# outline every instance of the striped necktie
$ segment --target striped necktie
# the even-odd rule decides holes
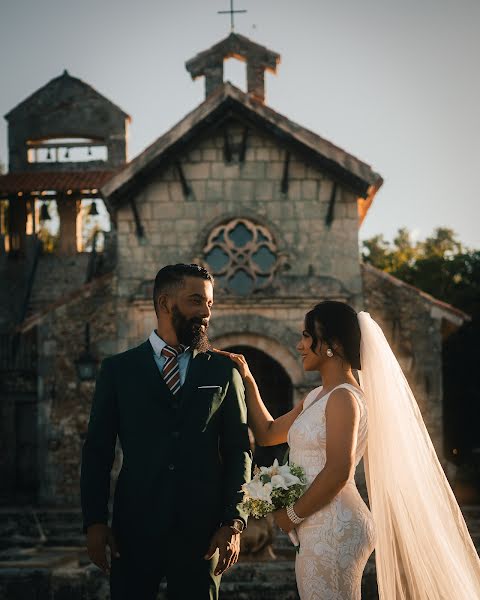
[[[181,387],[180,374],[178,360],[177,356],[184,351],[185,347],[183,345],[176,348],[167,345],[162,349],[161,353],[166,359],[162,372],[165,382],[174,396],[177,394]]]

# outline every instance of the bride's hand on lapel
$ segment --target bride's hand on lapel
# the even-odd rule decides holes
[[[214,348],[211,349],[216,353],[225,356],[231,359],[235,364],[243,379],[253,378],[247,362],[245,358],[242,354],[237,354],[225,351]]]

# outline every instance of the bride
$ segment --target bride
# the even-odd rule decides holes
[[[375,548],[379,593],[381,600],[480,600],[480,563],[459,508],[438,460],[411,390],[379,326],[364,312],[358,313],[342,302],[324,301],[307,313],[301,339],[297,346],[305,371],[319,371],[323,385],[313,390],[290,412],[274,420],[263,403],[256,383],[243,356],[226,352],[235,362],[244,380],[250,424],[258,444],[268,446],[289,442],[291,462],[304,467],[309,485],[303,496],[292,505],[274,513],[277,525],[287,533],[295,528],[301,544],[296,559],[296,578],[301,600],[360,600],[362,575],[367,559]],[[355,468],[363,456],[371,512],[362,500],[354,481]],[[351,370],[359,370],[360,387]]]

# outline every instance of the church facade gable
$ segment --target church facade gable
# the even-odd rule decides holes
[[[358,215],[356,194],[342,186],[269,133],[258,129],[250,129],[242,161],[241,156],[245,127],[240,120],[233,118],[195,140],[147,181],[127,203],[118,207],[116,214],[118,230],[118,265],[119,289],[126,299],[134,297],[138,305],[145,301],[145,309],[151,310],[149,283],[162,265],[178,262],[200,262],[213,271],[217,279],[217,303],[255,303],[257,299],[281,304],[289,298],[301,299],[306,307],[319,297],[336,297],[355,302],[361,298],[361,281],[358,259]],[[229,140],[230,156],[225,156],[225,139]],[[131,341],[141,332],[135,327]],[[143,234],[138,236],[138,223]]]

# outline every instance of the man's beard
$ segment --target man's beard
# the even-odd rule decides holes
[[[177,306],[174,306],[172,312],[172,323],[176,333],[178,341],[182,345],[187,346],[192,350],[196,350],[200,352],[208,351],[210,344],[207,333],[208,321],[199,317],[188,319],[183,315]]]

